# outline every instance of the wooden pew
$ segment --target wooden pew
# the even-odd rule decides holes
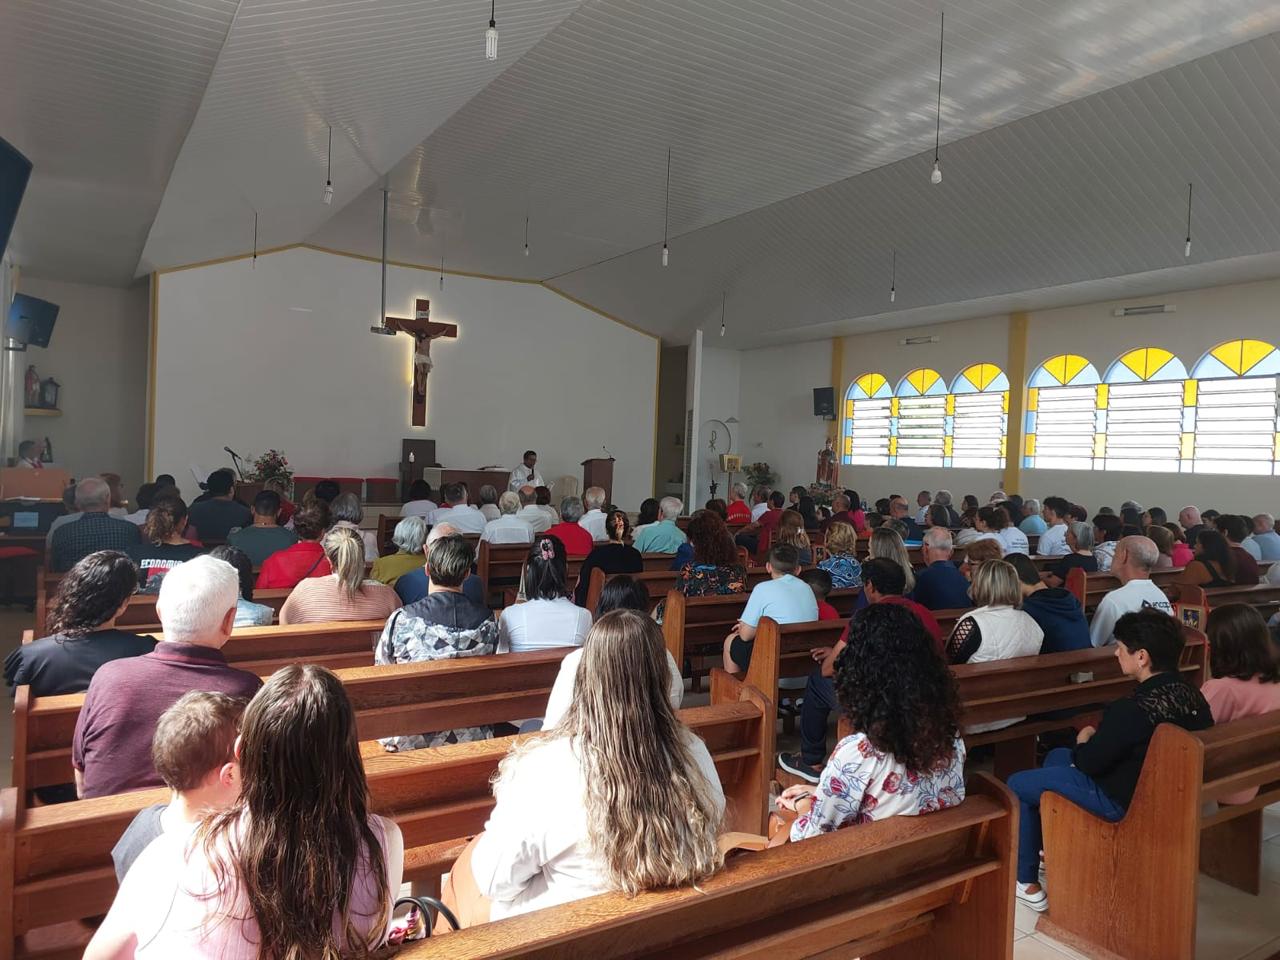
[[[1027,718],[996,730],[964,734],[967,749],[991,744],[995,749],[995,773],[1003,780],[1014,772],[1035,767],[1036,736],[1072,725],[1072,714],[1087,713],[1130,692],[1137,684],[1122,674],[1112,646],[950,667],[958,685],[963,725],[975,725],[1019,718]],[[1208,678],[1208,644],[1202,632],[1183,628],[1187,638],[1179,668],[1186,679],[1198,687]],[[842,738],[853,732],[843,715],[838,724],[838,736]],[[769,677],[756,675],[754,682],[769,683]],[[1069,712],[1066,716],[1045,716]]]
[[[149,790],[46,807],[24,808],[18,801],[18,789],[8,788],[0,796],[0,960],[29,955],[23,938],[34,930],[72,921],[86,921],[106,913],[116,889],[109,851],[135,814],[145,806],[167,800],[167,790]],[[436,885],[469,837],[481,829],[493,805],[490,779],[517,738],[503,738],[400,753],[367,752],[364,759],[374,811],[394,817],[404,833],[405,879]],[[765,722],[765,699],[757,691],[734,688],[740,699],[713,701],[712,705],[680,711],[681,719],[708,744],[728,802],[726,830],[761,834],[766,826],[769,772],[774,748],[773,724]],[[79,957],[90,928],[84,924],[65,949],[39,953],[44,960]],[[409,666],[430,667],[469,665],[483,657]],[[438,708],[447,727],[462,722],[441,703]],[[508,655],[549,659],[547,651],[532,655]]]
[[[644,584],[649,592],[651,612],[658,604],[674,588],[679,571],[663,570],[629,575],[635,580]],[[592,572],[587,592],[585,605],[588,610],[595,610],[605,583],[609,577],[597,567]],[[762,568],[748,568],[746,577],[747,591],[763,580],[768,578],[767,572]]]
[[[1013,934],[1013,868],[1016,801],[996,782],[981,773],[969,780],[967,800],[958,807],[921,817],[897,817],[730,859],[722,871],[693,888],[657,891],[630,898],[610,893],[410,944],[399,955],[407,960],[633,960],[737,958],[866,958],[872,960],[945,957],[966,960],[1009,958]]]
[[[524,564],[530,551],[529,544],[491,544],[486,541],[480,541],[477,555],[477,574],[484,584],[486,597],[506,586],[518,586],[521,581]]]
[[[137,632],[155,632],[162,628],[155,608],[157,595],[153,594],[136,594],[130,597],[124,612],[116,619],[116,627]],[[277,621],[281,609],[292,591],[288,588],[268,588],[254,591],[254,602],[271,607],[275,612]]]
[[[360,739],[371,742],[381,737],[466,726],[489,725],[524,716],[539,716],[543,710],[563,658],[573,648],[556,648],[547,651],[335,670],[346,689],[356,712]],[[31,698],[26,686],[19,688],[20,705],[15,705],[14,785],[26,790],[71,781],[71,741],[84,694]],[[366,744],[361,749],[375,754],[382,751],[378,744]]]
[[[378,518],[376,540],[379,550],[379,556],[385,556],[396,553],[398,549],[391,540],[396,526],[404,517],[394,514],[380,514]]]
[[[1080,602],[1086,613],[1091,615],[1103,597],[1109,592],[1121,586],[1119,579],[1109,572],[1103,573],[1087,573],[1077,567],[1069,572],[1065,586]],[[1183,568],[1166,568],[1152,571],[1151,580],[1160,587],[1172,601],[1177,599],[1178,589],[1172,582],[1182,572]]]
[[[1049,911],[1038,920],[1037,929],[1091,956],[1116,956],[1140,960],[1191,960],[1195,955],[1198,872],[1256,895],[1261,889],[1261,809],[1280,800],[1280,713],[1274,712],[1191,733],[1168,723],[1156,728],[1132,802],[1121,822],[1108,823],[1050,792],[1041,803]],[[1257,785],[1261,790],[1250,803],[1204,811],[1223,796]]]

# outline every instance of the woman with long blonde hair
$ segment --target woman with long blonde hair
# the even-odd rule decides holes
[[[716,844],[726,804],[707,746],[682,724],[669,703],[670,672],[660,629],[648,616],[621,608],[604,615],[592,628],[583,648],[570,705],[561,722],[545,737],[521,742],[504,760],[494,786],[496,804],[483,833],[470,843],[452,869],[443,897],[464,927],[614,890],[629,896],[648,889],[691,885],[713,874],[723,862]]]
[[[906,581],[904,594],[909,594],[915,587],[915,578],[911,561],[905,544],[898,532],[886,526],[873,529],[869,541],[869,559],[884,558],[894,561],[903,569]]]
[[[813,562],[812,546],[805,528],[805,517],[797,510],[787,510],[782,513],[769,545],[787,544],[795,547],[799,554],[799,561],[802,566],[807,566]]]
[[[295,586],[280,611],[280,625],[355,620],[384,620],[401,607],[400,599],[393,588],[365,577],[365,547],[359,532],[349,527],[335,526],[324,535],[322,543],[324,553],[333,572],[327,576],[306,578]]]
[[[403,840],[396,822],[371,814],[353,709],[339,678],[320,666],[289,665],[271,676],[246,709],[236,753],[241,792],[234,806],[204,822],[192,838],[184,832],[165,833],[145,849],[128,872],[109,913],[84,954],[90,960],[124,957],[314,960],[369,959],[388,937],[392,901],[403,879]]]

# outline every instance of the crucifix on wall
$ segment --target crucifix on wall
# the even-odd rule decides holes
[[[431,342],[438,338],[457,338],[458,330],[455,324],[433,323],[429,321],[429,300],[418,298],[415,302],[415,314],[413,318],[385,317],[385,326],[388,330],[407,333],[413,337],[415,342],[413,387],[411,400],[412,406],[412,426],[426,426],[426,390],[428,376],[433,366],[430,351]]]

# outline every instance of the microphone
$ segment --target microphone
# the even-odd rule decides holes
[[[241,458],[228,446],[224,446],[224,451],[226,452],[233,458],[240,481],[245,483],[245,479],[241,465]]]
[[[224,451],[231,455],[234,459],[240,459],[239,455],[228,446],[224,446]]]
[[[610,461],[615,459],[607,448],[603,443],[602,445],[602,449],[606,456]]]

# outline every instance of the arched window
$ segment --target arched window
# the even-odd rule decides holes
[[[897,415],[893,418],[890,453],[897,458],[890,462],[900,466],[943,467],[946,443],[947,385],[938,372],[927,368],[919,368],[908,373],[898,385],[894,402]]]
[[[1065,354],[1048,359],[1035,370],[1029,380],[1025,430],[1024,467],[1092,470],[1095,456],[1102,458],[1102,438],[1098,436],[1098,398],[1102,388],[1096,368],[1084,358],[1076,355]]]
[[[1109,367],[1097,395],[1097,433],[1103,440],[1103,470],[1179,472],[1183,436],[1186,369],[1183,362],[1166,349],[1143,347],[1126,352]]]
[[[842,458],[844,464],[885,466],[890,464],[891,436],[892,392],[885,377],[877,373],[867,373],[857,378],[846,392]]]
[[[1215,346],[1194,366],[1187,390],[1194,414],[1190,437],[1184,447],[1184,459],[1190,454],[1194,472],[1263,475],[1275,475],[1280,457],[1280,437],[1277,433],[1277,390],[1280,377],[1280,352],[1271,343],[1243,338]]]
[[[1003,372],[994,364],[980,363],[968,367],[956,377],[947,400],[948,435],[945,448],[944,465],[965,468],[1002,468],[1005,464],[1009,380]]]

